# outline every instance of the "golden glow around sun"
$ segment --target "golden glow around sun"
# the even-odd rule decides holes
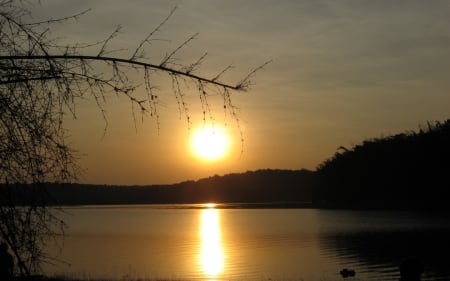
[[[193,132],[190,143],[192,151],[195,156],[203,160],[210,161],[218,160],[224,157],[228,153],[229,145],[229,138],[225,131],[221,126],[217,125],[206,125],[199,128]]]

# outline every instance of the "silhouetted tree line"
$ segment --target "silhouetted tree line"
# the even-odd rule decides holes
[[[341,146],[334,156],[320,164],[317,170],[320,188],[316,192],[316,197],[327,204],[358,207],[366,207],[447,208],[450,191],[450,119],[443,122],[428,123],[426,128],[422,128],[417,132],[408,132],[385,137],[368,140],[350,149]]]
[[[276,202],[275,206],[302,206],[350,208],[412,208],[417,209],[448,208],[449,197],[450,153],[450,120],[443,122],[428,123],[426,128],[415,132],[409,132],[385,137],[366,140],[352,148],[340,147],[333,157],[329,158],[319,165],[316,171],[300,170],[273,170],[269,169],[230,174],[222,176],[217,175],[195,181],[188,181],[170,185],[132,186],[119,186],[72,184],[49,184],[48,191],[57,203],[62,205],[117,204],[158,204],[220,202],[227,203],[249,203]],[[18,194],[16,202],[20,204],[25,201],[29,186],[13,189]]]
[[[196,181],[188,181],[171,185],[129,186],[96,185],[76,184],[48,184],[47,189],[59,205],[119,204],[160,204],[217,202],[230,203],[292,202],[305,203],[311,198],[314,176],[313,172],[305,170],[298,171],[286,170],[260,170],[237,174],[231,174],[223,176],[214,176]],[[20,204],[26,202],[23,196],[31,186],[25,185],[15,189],[18,195],[16,203]]]

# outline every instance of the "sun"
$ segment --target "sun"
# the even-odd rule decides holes
[[[219,125],[216,124],[212,125],[204,125],[193,132],[191,136],[191,142],[190,140],[191,149],[194,155],[199,158],[206,161],[215,161],[223,158],[228,153],[229,145],[229,138],[224,129],[224,128]]]

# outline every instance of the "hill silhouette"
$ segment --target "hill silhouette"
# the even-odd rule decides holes
[[[312,189],[315,181],[313,172],[305,170],[296,171],[288,170],[271,170],[250,171],[243,173],[230,174],[223,176],[217,175],[195,181],[188,181],[170,185],[128,186],[91,185],[79,184],[66,184],[62,186],[55,184],[49,185],[48,189],[58,204],[69,205],[115,204],[170,204],[214,202],[219,203],[274,203],[288,205],[308,204],[312,196]]]
[[[300,170],[277,170],[269,169],[230,174],[221,176],[217,175],[195,181],[189,181],[168,185],[132,186],[119,186],[76,184],[48,184],[48,190],[57,205],[137,204],[163,204],[215,202],[220,203],[272,203],[276,207],[297,207],[301,206],[332,208],[387,208],[440,209],[449,208],[450,180],[450,119],[443,122],[428,123],[426,128],[415,132],[408,132],[395,135],[367,140],[351,148],[340,147],[334,155],[319,165],[316,171]],[[20,185],[15,188],[16,196],[16,204],[25,204],[30,186]]]
[[[428,123],[426,129],[421,129],[417,132],[408,132],[382,138],[368,140],[350,149],[340,147],[334,156],[320,164],[316,172],[317,178],[321,181],[315,197],[328,203],[344,206],[361,207],[376,207],[380,205],[384,207],[441,208],[448,206],[450,190],[450,119],[443,122]]]

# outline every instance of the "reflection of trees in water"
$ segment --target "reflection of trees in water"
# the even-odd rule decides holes
[[[366,232],[328,233],[320,235],[320,246],[325,255],[334,259],[341,261],[343,266],[357,266],[365,268],[370,275],[375,275],[375,279],[384,278],[383,280],[391,279],[398,280],[398,265],[403,258],[414,255],[422,258],[425,264],[425,272],[423,280],[448,280],[450,277],[450,269],[448,266],[448,255],[450,251],[450,245],[447,238],[450,237],[450,230],[442,231],[419,232],[409,231],[385,232]]]

